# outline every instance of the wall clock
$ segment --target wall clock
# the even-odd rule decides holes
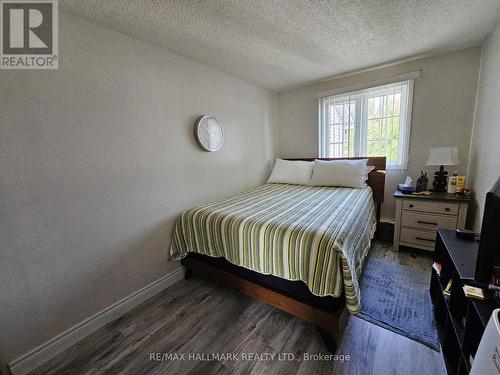
[[[203,115],[198,118],[195,122],[194,127],[194,134],[197,142],[202,149],[206,151],[213,152],[218,150],[222,147],[224,140],[224,131],[222,126],[218,120],[214,116],[210,115]]]

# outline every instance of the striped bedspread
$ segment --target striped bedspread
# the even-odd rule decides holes
[[[339,297],[344,289],[347,309],[353,313],[358,313],[360,305],[360,294],[358,280],[363,262],[368,252],[376,226],[375,209],[370,188],[358,189],[327,187],[317,187],[283,184],[266,184],[253,189],[215,200],[183,212],[175,227],[170,251],[173,258],[180,259],[192,251],[214,257],[223,257],[233,264],[264,274],[269,274],[289,280],[303,280],[314,295]]]

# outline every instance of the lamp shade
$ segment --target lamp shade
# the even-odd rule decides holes
[[[452,165],[456,165],[460,163],[458,156],[458,147],[436,147],[430,149],[429,157],[426,165],[429,166]]]

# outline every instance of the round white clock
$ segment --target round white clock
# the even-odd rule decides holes
[[[199,117],[196,121],[194,125],[194,134],[197,142],[202,149],[206,151],[213,152],[218,150],[222,147],[224,140],[224,131],[222,126],[219,122],[214,116],[208,115],[204,115]]]

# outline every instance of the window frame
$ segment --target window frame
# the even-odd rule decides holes
[[[366,156],[368,120],[368,101],[370,97],[370,91],[381,90],[380,94],[375,96],[390,95],[391,86],[398,84],[407,86],[401,90],[398,141],[397,158],[396,162],[388,160],[387,169],[400,170],[406,170],[409,157],[409,150],[411,131],[412,110],[414,86],[414,79],[420,76],[420,72],[414,72],[408,74],[407,78],[372,85],[362,88],[357,87],[353,91],[348,89],[330,92],[317,95],[318,101],[318,151],[319,157],[330,157],[330,133],[331,121],[326,127],[326,118],[331,112],[328,107],[331,104],[325,104],[325,101],[333,100],[334,97],[338,97],[346,96],[345,102],[355,102],[356,110],[354,125],[354,133],[353,152],[351,156],[348,149],[348,157],[361,157]],[[345,144],[345,140],[340,143]]]

